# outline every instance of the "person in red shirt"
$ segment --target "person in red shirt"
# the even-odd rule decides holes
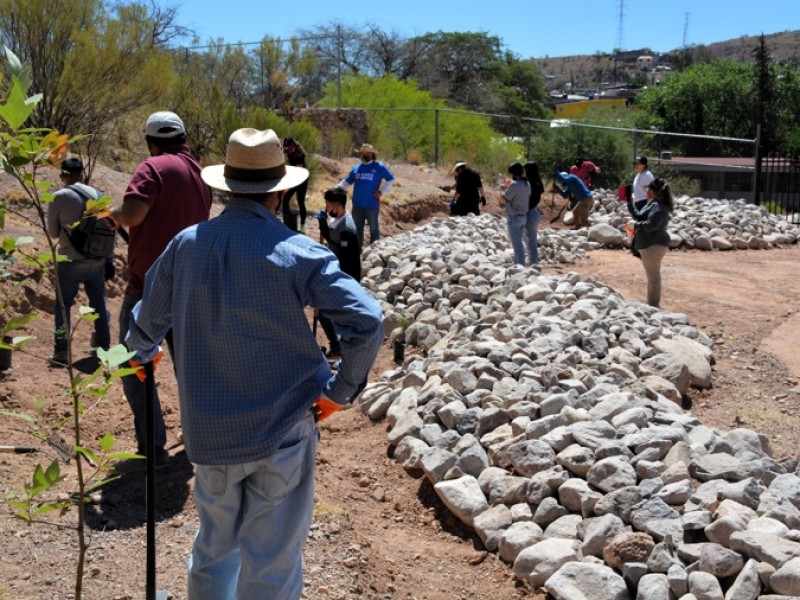
[[[129,226],[128,257],[128,283],[119,316],[119,339],[122,344],[128,331],[133,308],[142,295],[146,272],[177,233],[190,226],[209,219],[212,196],[211,190],[200,177],[201,168],[187,146],[184,124],[178,115],[172,112],[162,111],[151,114],[145,125],[145,138],[150,156],[138,165],[125,192],[122,204],[112,209],[109,216],[116,228]],[[134,422],[139,454],[146,455],[145,400],[145,384],[134,375],[123,377],[123,389],[134,416]],[[156,464],[167,464],[169,457],[166,447],[166,433],[159,400],[156,391],[155,404]],[[166,338],[171,352],[172,348],[171,331]]]
[[[570,167],[570,174],[578,176],[582,180],[589,190],[593,189],[591,177],[593,173],[600,173],[601,169],[596,164],[588,160],[584,160],[581,156],[575,159],[575,164]]]

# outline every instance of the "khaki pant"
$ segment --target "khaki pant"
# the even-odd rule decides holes
[[[592,207],[594,202],[592,197],[587,197],[579,202],[575,207],[573,211],[573,227],[576,229],[589,226],[589,221],[588,216]]]
[[[662,260],[670,248],[664,246],[656,244],[639,250],[641,256],[641,260],[644,267],[647,279],[647,300],[648,304],[658,308],[660,303],[661,287],[661,278],[660,271]]]

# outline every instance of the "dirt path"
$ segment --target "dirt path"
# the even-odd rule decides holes
[[[701,393],[695,392],[692,411],[708,424],[722,428],[745,426],[770,435],[776,455],[796,458],[798,454],[795,442],[800,431],[800,309],[797,302],[800,292],[800,246],[786,249],[724,253],[720,252],[671,252],[665,259],[662,271],[662,309],[686,313],[694,325],[717,341],[714,387]],[[607,283],[629,298],[646,301],[646,282],[640,262],[627,253],[614,251],[598,251],[573,269],[585,277],[594,277]]]

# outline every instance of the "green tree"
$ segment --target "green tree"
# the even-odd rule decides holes
[[[641,129],[653,126],[662,131],[745,138],[755,136],[755,124],[753,118],[753,70],[750,64],[718,60],[710,63],[697,64],[668,78],[662,85],[650,88],[639,93],[635,102],[641,109],[638,125]],[[694,140],[693,151],[709,155],[730,153],[728,146],[711,141]]]
[[[761,142],[763,147],[769,150],[777,147],[777,138],[778,134],[776,74],[772,64],[772,58],[763,33],[759,40],[759,45],[753,49],[752,53],[754,60],[755,123],[761,126]]]
[[[266,36],[253,54],[254,96],[255,103],[262,107],[290,112],[294,106],[303,106],[307,100],[297,82],[313,75],[317,69],[317,64],[312,51],[307,47],[302,47],[296,39],[289,40],[287,44],[279,38],[271,38]]]
[[[31,118],[32,126],[53,128],[63,132],[92,131],[93,135],[85,138],[78,149],[85,155],[89,178],[97,158],[123,116],[163,97],[173,81],[170,57],[161,47],[160,36],[171,32],[170,23],[156,22],[152,13],[139,3],[117,4],[114,14],[107,12],[102,2],[95,0],[74,0],[66,11],[64,5],[43,0],[0,0],[0,35],[15,54],[24,62],[31,65],[31,87],[44,95]],[[171,13],[157,12],[155,18],[168,18]]]
[[[429,92],[420,90],[414,81],[402,82],[391,76],[374,79],[364,76],[348,76],[343,81],[343,103],[344,107],[379,108],[369,112],[370,141],[380,148],[382,156],[407,158],[412,151],[417,152],[428,162],[433,160],[435,152],[435,109],[439,109],[439,158],[456,156],[478,166],[484,165],[488,157],[497,155],[495,147],[501,136],[490,128],[488,118],[468,113],[448,112],[446,103],[442,100],[433,98]],[[337,102],[337,92],[335,84],[331,82],[326,89],[326,93],[320,103],[324,107],[335,107]],[[497,168],[492,166],[490,173]]]
[[[137,457],[131,454],[111,452],[116,441],[109,433],[95,441],[85,440],[81,434],[87,401],[105,398],[114,380],[134,372],[131,368],[119,369],[134,355],[121,345],[97,353],[102,365],[93,373],[85,376],[74,367],[72,346],[75,329],[81,324],[95,320],[97,316],[89,307],[81,307],[81,318],[67,334],[66,390],[70,403],[70,409],[56,419],[44,415],[49,399],[42,397],[31,400],[26,412],[0,411],[4,417],[16,419],[27,427],[30,435],[42,442],[58,439],[60,429],[71,430],[72,444],[59,444],[64,462],[75,459],[75,480],[61,471],[58,458],[45,467],[37,463],[29,480],[18,491],[11,485],[4,500],[10,514],[28,524],[41,524],[74,530],[77,538],[77,554],[74,599],[81,599],[88,541],[85,532],[85,504],[88,493],[109,481],[106,477],[115,460]],[[32,271],[51,279],[66,322],[59,277],[59,264],[69,259],[58,253],[58,239],[49,235],[46,220],[46,206],[55,196],[49,191],[54,183],[42,179],[40,172],[44,167],[56,167],[64,157],[63,150],[65,144],[79,141],[48,128],[27,127],[37,105],[43,100],[41,94],[28,97],[29,74],[14,54],[7,51],[6,72],[10,73],[0,108],[0,168],[17,182],[34,213],[22,211],[0,199],[0,230],[7,210],[40,233],[40,241],[30,237],[13,238],[5,236],[0,244],[0,264],[15,260]],[[26,326],[38,316],[34,311],[13,315],[0,329],[0,348],[22,352],[36,339],[24,333]],[[108,208],[112,201],[110,196],[87,202],[87,212],[96,215]],[[53,492],[61,485],[76,486],[74,493],[63,494],[67,499],[58,499]],[[71,522],[65,513],[75,507],[77,522]]]

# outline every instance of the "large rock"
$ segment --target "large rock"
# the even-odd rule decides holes
[[[789,596],[800,596],[800,558],[793,558],[780,567],[775,572],[770,578],[770,584],[773,591],[777,593]]]
[[[598,223],[588,228],[588,237],[590,241],[610,246],[618,246],[623,244],[625,237],[620,230],[607,223]]]
[[[512,517],[510,509],[505,504],[500,504],[482,512],[474,517],[473,522],[473,526],[487,550],[492,551],[497,551],[499,547],[502,534],[512,525]]]
[[[750,559],[745,564],[741,571],[729,588],[725,595],[725,600],[757,600],[762,587],[758,572],[758,562],[754,560]]]
[[[457,479],[439,482],[434,485],[434,489],[444,504],[463,522],[469,526],[473,525],[475,517],[486,511],[489,507],[485,497],[476,479],[471,476],[464,476]]]
[[[713,354],[710,349],[695,341],[683,336],[674,336],[670,338],[660,338],[653,341],[653,347],[660,352],[669,353],[679,358],[688,368],[690,376],[690,386],[705,389],[711,387],[712,375],[710,361],[712,360]]]
[[[510,563],[513,563],[521,551],[541,541],[543,534],[542,530],[539,526],[532,522],[526,521],[520,521],[513,524],[504,531],[500,537],[499,554],[502,559]]]
[[[741,555],[720,545],[712,543],[708,543],[703,546],[701,551],[699,563],[699,569],[720,578],[732,577],[738,574],[744,565],[744,561]]]
[[[719,581],[711,574],[700,571],[696,571],[689,574],[688,583],[689,589],[689,593],[693,594],[698,600],[724,600],[723,593]]]
[[[688,368],[681,358],[671,353],[660,353],[642,362],[640,369],[643,375],[655,375],[659,376],[673,384],[681,395],[685,395],[690,387],[691,375]]]
[[[651,573],[644,576],[639,580],[638,585],[636,600],[670,600],[670,587],[666,574]]]
[[[508,449],[508,456],[515,470],[522,475],[529,477],[539,472],[549,468],[555,463],[555,454],[550,446],[544,442],[537,440],[527,440],[511,445]]]
[[[730,538],[730,545],[731,549],[751,558],[768,563],[777,568],[794,558],[800,557],[800,543],[795,542],[772,535],[755,531],[740,531],[732,534]]]
[[[571,562],[565,564],[546,580],[545,585],[550,595],[556,600],[629,600],[630,597],[624,579],[611,569],[603,565],[584,562]]]
[[[513,569],[515,576],[535,587],[541,586],[550,577],[565,563],[580,560],[579,554],[580,542],[574,539],[549,538],[533,545],[521,551],[514,562]]]
[[[635,485],[637,481],[637,476],[635,471],[630,462],[620,457],[609,457],[596,462],[589,470],[587,476],[588,483],[600,489],[606,493]]]
[[[610,542],[603,550],[603,559],[610,567],[621,570],[624,563],[646,563],[647,560],[655,545],[652,537],[645,533],[639,532],[634,533],[623,533],[616,536]]]

